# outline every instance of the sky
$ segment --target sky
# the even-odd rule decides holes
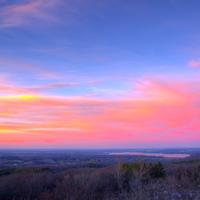
[[[0,0],[0,148],[137,148],[200,147],[200,11],[200,2],[196,0],[73,0]]]

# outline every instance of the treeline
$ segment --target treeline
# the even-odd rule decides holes
[[[119,163],[117,166],[97,169],[93,168],[71,169],[57,172],[46,168],[41,169],[37,168],[4,170],[0,170],[0,200],[200,200],[200,165],[196,164],[186,165],[178,165],[164,166],[160,163],[154,163],[154,164],[140,162],[142,163]]]

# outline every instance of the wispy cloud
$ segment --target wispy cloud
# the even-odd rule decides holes
[[[52,70],[48,69],[49,68],[40,64],[36,64],[32,62],[26,61],[19,59],[12,58],[6,57],[0,57],[0,65],[1,69],[4,69],[4,67],[6,72],[12,74],[15,72],[19,73],[22,72],[31,73],[33,77],[34,76],[35,76],[40,79],[59,79],[63,76],[60,74]]]
[[[20,86],[20,85],[13,82],[6,76],[2,76],[4,75],[0,76],[0,96],[11,95],[22,95],[26,94],[26,95],[42,93],[42,92],[55,89],[61,89],[77,87],[81,85],[81,83],[75,82],[57,82],[42,84],[34,86]]]
[[[75,87],[79,85],[78,83],[55,83],[43,85],[38,86],[26,87],[22,87],[9,84],[5,84],[0,83],[0,91],[1,95],[10,94],[31,94],[36,93],[53,89],[67,88],[71,87]]]
[[[83,8],[87,7],[89,1],[90,3],[93,1],[87,0],[83,1],[75,0],[24,0],[26,1],[21,1],[9,2],[7,1],[1,5],[0,10],[0,28],[24,27],[34,27],[36,26],[45,27],[50,25],[61,24],[64,22],[65,25],[74,21],[75,18],[82,16]]]
[[[25,1],[18,3],[14,3],[5,5],[1,7],[0,12],[0,26],[3,27],[13,27],[25,25],[30,25],[31,22],[35,21],[40,22],[42,21],[50,23],[55,22],[58,20],[56,16],[53,11],[54,11],[61,1],[59,0],[28,0],[30,1]]]

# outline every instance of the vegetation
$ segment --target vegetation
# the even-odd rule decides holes
[[[5,200],[200,200],[200,164],[191,164],[183,165],[177,164],[164,166],[160,163],[153,163],[155,164],[140,162],[142,163],[131,163],[119,164],[113,167],[97,168],[90,168],[68,169],[61,171],[57,171],[46,168],[10,169],[0,171],[0,199]]]

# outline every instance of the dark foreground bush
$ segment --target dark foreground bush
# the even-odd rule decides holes
[[[200,200],[200,167],[195,165],[191,166],[172,166],[166,170],[161,163],[154,164],[136,163],[129,164],[122,164],[116,167],[93,169],[94,168],[67,170],[63,172],[52,172],[49,170],[26,170],[14,170],[13,173],[6,173],[0,177],[0,200]]]

